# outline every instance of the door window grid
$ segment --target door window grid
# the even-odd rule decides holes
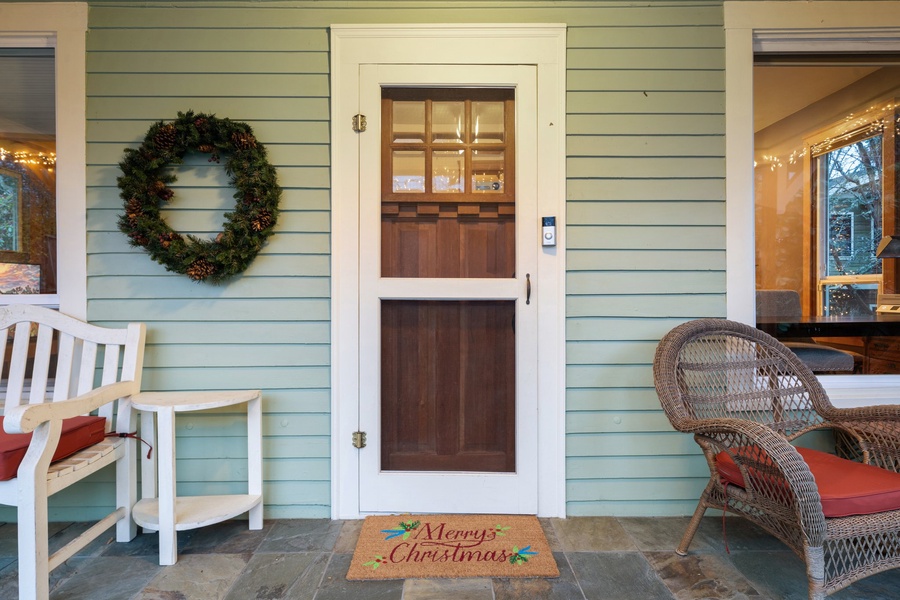
[[[490,195],[493,202],[514,202],[514,89],[496,89],[384,88],[382,96],[383,141],[382,166],[382,199],[397,201],[445,200],[447,195],[458,196],[457,200],[483,200],[483,195]]]

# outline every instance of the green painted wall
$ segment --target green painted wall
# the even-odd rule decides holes
[[[670,327],[687,318],[724,315],[724,39],[721,2],[419,2],[91,2],[88,39],[88,312],[90,320],[113,323],[142,319],[149,327],[145,390],[263,388],[265,399],[265,491],[268,517],[326,517],[330,509],[329,276],[329,24],[337,23],[494,22],[564,22],[568,24],[567,138],[568,260],[567,291],[567,504],[569,515],[687,514],[693,511],[706,471],[690,437],[672,432],[653,393],[650,367],[656,342]],[[243,277],[217,288],[170,274],[128,244],[115,225],[121,204],[115,184],[123,148],[137,145],[151,123],[190,109],[248,122],[267,146],[285,191],[277,233]],[[241,416],[221,412],[185,417],[178,427],[180,493],[240,491],[245,471]],[[200,161],[178,171],[180,188],[167,218],[178,231],[215,232],[233,201],[224,174]],[[84,497],[57,502],[57,515],[84,514]]]

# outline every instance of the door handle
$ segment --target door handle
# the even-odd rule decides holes
[[[531,287],[530,274],[526,273],[526,305],[530,304],[531,291]]]

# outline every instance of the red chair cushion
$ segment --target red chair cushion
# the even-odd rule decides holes
[[[63,420],[61,439],[51,460],[57,461],[67,457],[104,439],[105,435],[105,417],[89,416],[81,416]],[[8,480],[16,477],[18,468],[25,455],[33,433],[21,434],[9,434],[2,429],[3,417],[0,417],[0,481]]]
[[[820,496],[824,515],[828,517],[839,517],[870,514],[900,509],[900,474],[877,467],[848,460],[820,451],[804,448],[797,448],[810,470],[816,482]],[[716,458],[717,471],[724,482],[745,488],[743,475],[728,453],[720,452]]]

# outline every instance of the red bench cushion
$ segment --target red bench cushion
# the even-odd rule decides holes
[[[105,435],[105,417],[89,416],[80,416],[63,420],[62,434],[52,460],[56,461],[67,457],[104,439]],[[33,433],[21,434],[9,434],[2,429],[3,417],[0,417],[0,481],[8,480],[16,477],[18,468],[25,455]]]
[[[804,448],[797,448],[810,470],[816,482],[825,517],[837,517],[870,514],[900,509],[900,474],[877,467],[848,460],[820,451]],[[716,458],[717,471],[724,482],[744,488],[744,480],[737,466],[727,452],[720,452]]]

